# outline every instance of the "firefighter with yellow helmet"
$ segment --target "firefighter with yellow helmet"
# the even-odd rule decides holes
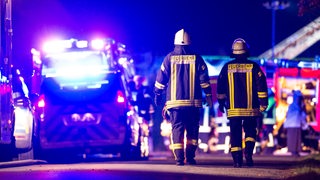
[[[171,147],[176,161],[176,165],[184,165],[185,157],[187,163],[192,165],[196,164],[195,157],[195,152],[198,146],[199,127],[200,115],[200,108],[202,108],[202,90],[205,94],[208,105],[212,107],[212,95],[207,66],[201,56],[193,52],[190,48],[190,39],[188,34],[183,28],[175,34],[174,45],[174,50],[166,56],[157,75],[155,85],[155,103],[159,106],[161,99],[161,94],[166,90],[166,97],[165,110],[168,111],[169,117],[172,124],[172,136]],[[186,149],[184,155],[184,134],[186,130]]]
[[[232,52],[231,57],[234,59],[226,63],[223,67],[218,77],[217,86],[217,95],[220,111],[224,113],[226,108],[227,117],[230,122],[231,152],[234,163],[234,167],[242,167],[243,162],[242,133],[242,127],[245,134],[245,145],[244,152],[247,166],[253,166],[253,161],[252,156],[257,134],[256,130],[257,122],[257,118],[261,117],[261,112],[265,111],[268,105],[268,94],[266,78],[264,73],[258,64],[252,61],[248,60],[249,54],[249,46],[243,39],[239,38],[232,43]]]

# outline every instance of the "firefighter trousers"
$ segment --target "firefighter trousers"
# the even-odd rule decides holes
[[[175,160],[179,162],[183,162],[186,155],[187,161],[189,160],[190,161],[194,160],[195,154],[195,152],[198,146],[199,127],[200,115],[200,110],[199,108],[191,107],[187,107],[189,108],[170,109],[170,120],[172,124],[172,136],[171,134],[172,141],[171,148],[172,146],[173,153],[175,157]],[[186,144],[186,148],[185,150],[186,154],[184,152],[184,144]],[[184,142],[185,133],[186,131],[186,142]]]
[[[233,154],[238,154],[236,159],[235,157],[234,159],[235,163],[239,163],[242,164],[242,156],[243,150],[242,152],[243,147],[242,140],[243,136],[242,135],[242,130],[244,131],[245,135],[245,140],[244,138],[245,143],[245,147],[244,152],[246,159],[252,161],[252,156],[257,136],[257,117],[234,117],[229,119],[230,121],[231,152]]]

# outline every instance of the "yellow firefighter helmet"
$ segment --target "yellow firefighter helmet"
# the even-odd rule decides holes
[[[249,50],[249,46],[248,45],[245,41],[245,40],[241,38],[236,38],[238,39],[235,39],[232,45],[232,54],[237,55],[244,54],[248,54]]]
[[[189,45],[191,44],[189,36],[187,32],[183,29],[180,30],[175,34],[174,45]]]

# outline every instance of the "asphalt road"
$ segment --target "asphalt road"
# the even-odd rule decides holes
[[[92,179],[96,180],[103,179],[108,179],[117,180],[128,179],[133,180],[138,179],[142,180],[146,179],[159,180],[181,179],[185,180],[198,179],[200,180],[205,179],[250,179],[293,179],[300,179],[311,180],[320,178],[320,155],[308,155],[296,158],[290,156],[268,155],[254,155],[255,166],[252,168],[245,167],[241,168],[233,168],[231,156],[227,154],[198,154],[196,158],[198,164],[193,166],[188,165],[182,166],[176,166],[172,156],[167,152],[154,153],[147,161],[123,161],[115,159],[106,159],[88,158],[82,161],[66,163],[50,163],[40,160],[29,160],[8,162],[0,163],[0,180],[31,179],[35,180],[38,179]]]

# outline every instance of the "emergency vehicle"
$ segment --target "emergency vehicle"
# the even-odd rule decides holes
[[[307,61],[297,61],[299,62],[283,63],[288,65],[285,67],[281,66],[275,69],[274,78],[274,82],[276,105],[276,122],[274,128],[274,134],[278,139],[279,146],[281,147],[285,146],[283,139],[285,138],[284,131],[282,127],[285,117],[288,106],[292,100],[292,90],[299,90],[302,92],[307,115],[307,123],[309,124],[309,128],[304,131],[303,138],[305,145],[314,149],[319,150],[320,132],[320,104],[319,106],[320,96],[319,86],[320,80],[320,63],[316,61],[309,62]]]
[[[319,43],[320,39],[320,17],[318,17],[279,43],[277,45],[261,54],[257,59],[268,60],[269,64],[274,64],[272,68],[265,66],[268,74],[269,73],[269,78],[270,84],[274,84],[275,97],[276,101],[276,121],[274,134],[280,142],[275,142],[282,147],[281,143],[284,132],[282,126],[286,113],[287,107],[291,100],[291,94],[292,90],[301,90],[304,96],[308,115],[307,119],[310,128],[304,131],[304,135],[303,140],[311,141],[312,146],[316,149],[320,149],[319,145],[320,137],[320,114],[318,113],[320,109],[319,102],[319,56],[309,59],[304,58],[302,59],[294,59],[300,54],[316,43]]]
[[[1,25],[0,46],[1,44],[0,54],[1,58],[0,67],[1,65],[0,74],[0,134],[0,161],[6,161],[11,160],[12,156],[12,151],[14,146],[13,129],[14,124],[13,111],[13,107],[11,79],[11,71],[12,51],[11,47],[12,41],[11,13],[11,1],[0,0],[0,4],[1,10],[0,16],[1,22],[0,27]]]
[[[129,86],[135,73],[133,65],[133,61],[124,44],[117,42],[112,39],[107,38],[105,39],[83,40],[72,39],[64,40],[55,40],[46,42],[41,50],[32,49],[34,69],[34,75],[32,85],[32,93],[39,95],[36,101],[36,110],[38,118],[39,137],[38,141],[39,149],[37,154],[42,158],[48,159],[53,158],[61,158],[64,156],[82,154],[84,157],[90,154],[105,154],[127,158],[148,158],[148,129],[145,123],[136,113],[130,102],[132,94],[130,90]]]
[[[0,55],[1,59],[0,64],[0,161],[22,160],[27,159],[33,159],[33,138],[36,131],[34,131],[35,123],[34,109],[29,99],[29,91],[19,70],[12,65],[12,23],[11,18],[12,0],[0,0],[1,11],[0,16],[1,21],[0,28],[1,26],[0,44],[1,50]]]

